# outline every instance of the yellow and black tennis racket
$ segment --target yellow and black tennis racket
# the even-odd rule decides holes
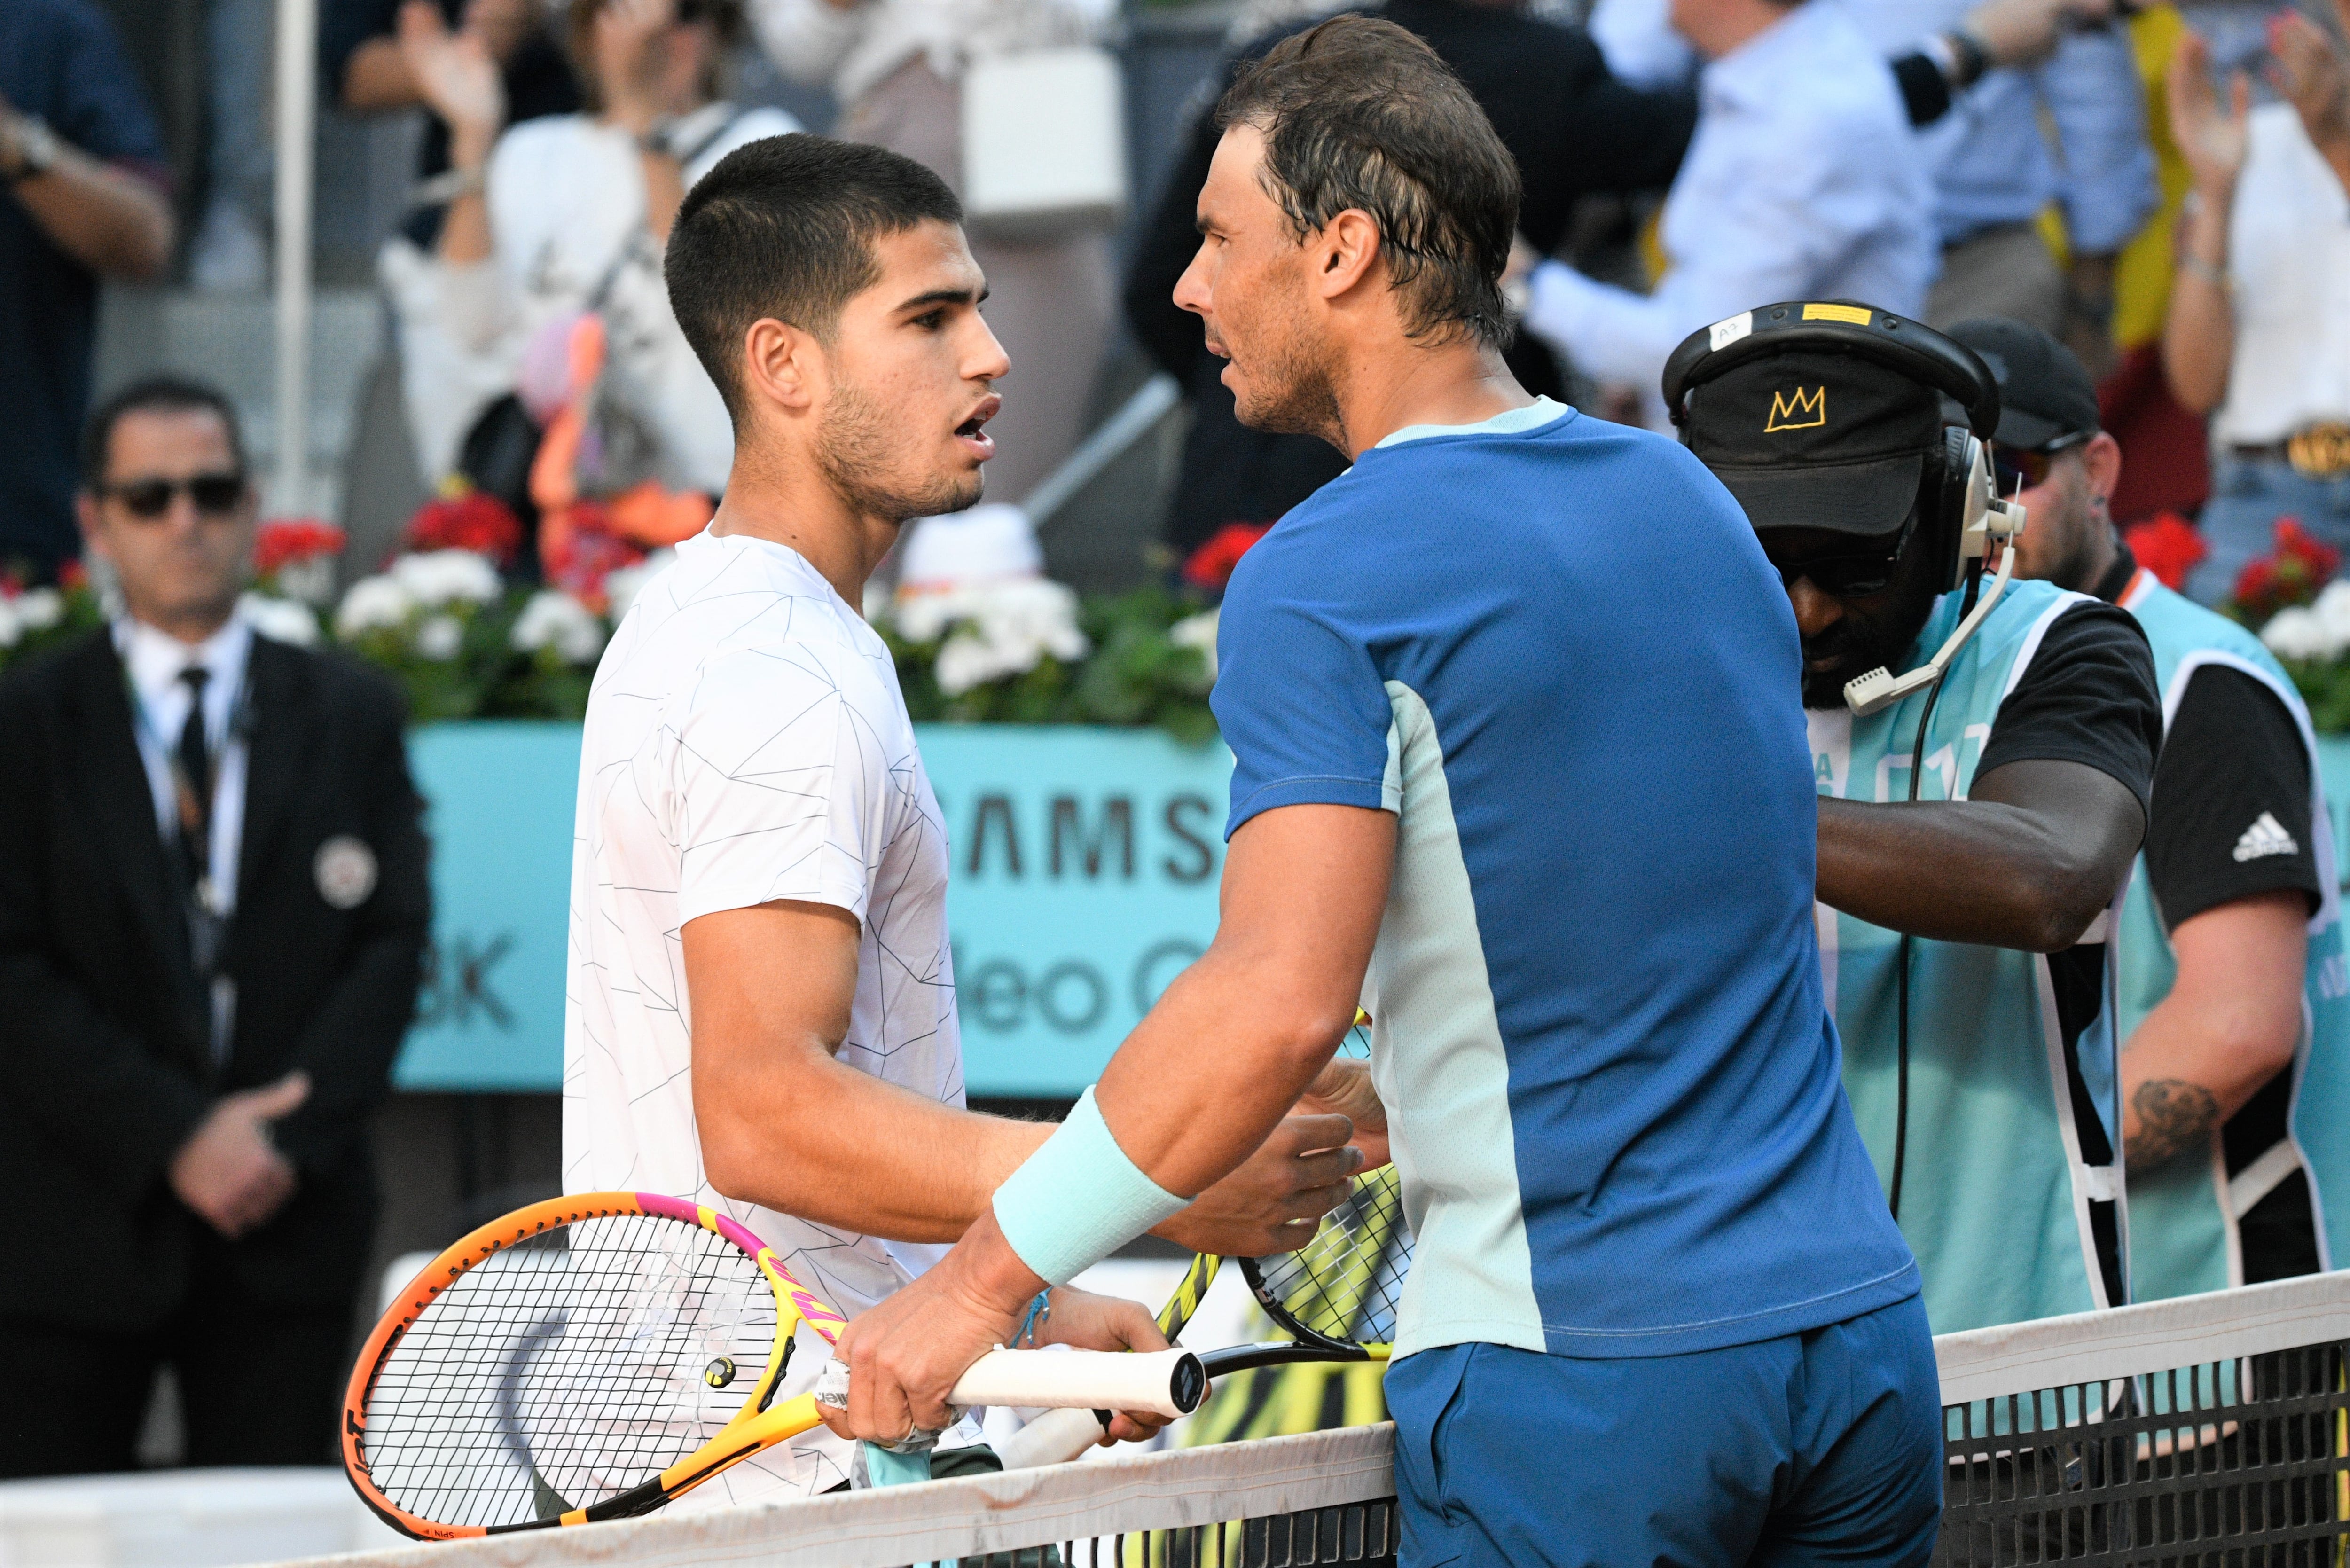
[[[651,1511],[742,1460],[814,1428],[819,1419],[814,1394],[775,1398],[803,1328],[816,1336],[808,1353],[826,1354],[846,1319],[794,1277],[754,1235],[711,1209],[653,1194],[605,1191],[536,1203],[477,1231],[433,1261],[384,1314],[362,1349],[347,1394],[341,1439],[346,1469],[364,1501],[390,1525],[412,1536],[439,1539],[586,1523]],[[955,1386],[955,1404],[1073,1407],[1183,1414],[1197,1406],[1206,1384],[1199,1361],[1184,1353],[997,1351],[982,1357]]]
[[[1414,1244],[1403,1211],[1399,1176],[1391,1163],[1356,1178],[1349,1198],[1324,1217],[1310,1241],[1295,1251],[1235,1260],[1252,1293],[1274,1325],[1293,1337],[1201,1352],[1199,1359],[1209,1377],[1290,1363],[1386,1360],[1392,1343],[1402,1288],[1411,1262]],[[1007,1469],[1072,1459],[1099,1441],[1109,1422],[1105,1411],[1056,1410],[1032,1422],[998,1449]],[[1198,1253],[1156,1321],[1170,1341],[1178,1341],[1227,1260]],[[1367,1057],[1368,1046],[1360,1013],[1341,1054]]]

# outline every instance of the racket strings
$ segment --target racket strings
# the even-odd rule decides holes
[[[1314,1240],[1297,1251],[1253,1260],[1252,1271],[1267,1302],[1293,1327],[1326,1339],[1366,1345],[1391,1343],[1413,1242],[1403,1217],[1399,1177],[1391,1164],[1357,1179],[1354,1194],[1325,1219]]]
[[[584,1219],[502,1251],[454,1280],[387,1350],[368,1397],[362,1449],[374,1486],[403,1511],[440,1524],[493,1526],[525,1522],[604,1501],[652,1478],[709,1440],[755,1392],[778,1329],[775,1294],[755,1262],[723,1238],[682,1221],[644,1214]]]
[[[1351,1197],[1324,1219],[1312,1241],[1295,1252],[1253,1259],[1245,1270],[1265,1304],[1292,1330],[1341,1343],[1384,1345],[1392,1342],[1403,1281],[1411,1262],[1413,1241],[1403,1215],[1399,1176],[1389,1164],[1357,1179]],[[1360,1016],[1338,1048],[1341,1057],[1367,1059],[1373,1055],[1368,1020]]]

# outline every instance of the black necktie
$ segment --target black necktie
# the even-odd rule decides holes
[[[207,903],[203,894],[209,886],[210,826],[213,803],[213,765],[207,742],[203,699],[210,672],[201,666],[190,666],[178,678],[190,690],[190,711],[181,735],[177,755],[178,809],[181,846],[190,881],[200,904]]]

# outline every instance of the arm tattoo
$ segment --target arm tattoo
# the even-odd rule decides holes
[[[2204,1087],[2183,1080],[2150,1080],[2139,1085],[2131,1098],[2140,1124],[2137,1135],[2126,1142],[2126,1164],[2141,1169],[2161,1165],[2189,1148],[2205,1142],[2219,1120],[2217,1099]]]

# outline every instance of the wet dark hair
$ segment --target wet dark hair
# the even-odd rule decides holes
[[[845,303],[881,275],[873,243],[929,220],[959,224],[962,214],[958,198],[939,176],[919,162],[880,148],[795,133],[753,141],[724,157],[685,197],[667,245],[665,276],[674,316],[733,414],[740,419],[743,337],[754,321],[772,317],[829,341]]]
[[[1517,221],[1522,188],[1516,165],[1473,95],[1424,41],[1392,22],[1348,14],[1283,41],[1240,74],[1218,105],[1218,126],[1253,126],[1265,137],[1264,183],[1301,239],[1347,209],[1363,210],[1378,224],[1389,280],[1404,300],[1407,327],[1414,337],[1443,339],[1465,334],[1492,348],[1505,346],[1511,332],[1500,288]]]

